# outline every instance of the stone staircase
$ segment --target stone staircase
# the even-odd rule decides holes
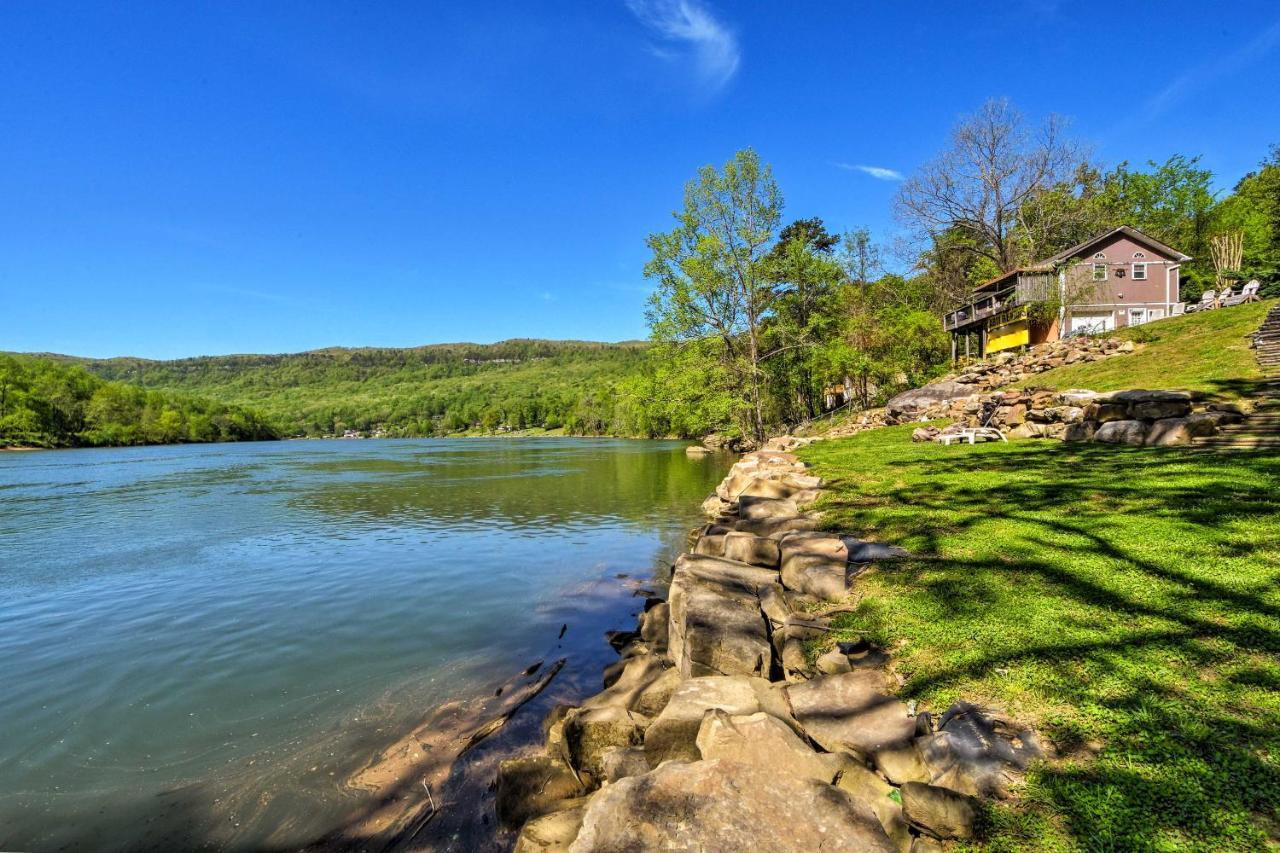
[[[1253,336],[1256,357],[1264,373],[1269,376],[1275,376],[1280,373],[1280,306],[1275,306],[1270,309],[1265,320]]]
[[[1254,404],[1251,413],[1240,423],[1223,425],[1216,435],[1194,439],[1195,447],[1213,450],[1280,450],[1280,305],[1270,309],[1264,321],[1253,336],[1255,355],[1265,377],[1252,394]]]
[[[1280,450],[1280,379],[1261,383],[1254,396],[1255,404],[1252,412],[1240,423],[1221,426],[1217,435],[1194,439],[1194,447],[1217,450]]]

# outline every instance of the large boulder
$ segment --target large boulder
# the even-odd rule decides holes
[[[900,803],[894,799],[895,789],[873,771],[853,761],[848,761],[844,767],[836,785],[870,808],[876,816],[885,832],[900,850],[908,850],[912,842],[908,824],[903,814]]]
[[[640,638],[656,650],[665,652],[668,644],[669,632],[669,604],[664,601],[659,601],[648,607],[641,616],[640,627]]]
[[[1099,401],[1090,404],[1084,409],[1083,416],[1084,420],[1100,424],[1104,424],[1109,422],[1122,421],[1130,418],[1129,408],[1126,404],[1119,402],[1112,403],[1099,398]]]
[[[1184,417],[1191,412],[1191,396],[1188,392],[1157,390],[1133,390],[1117,392],[1109,395],[1109,400],[1114,404],[1128,405],[1129,417],[1136,419],[1156,420],[1166,418]]]
[[[780,553],[781,581],[786,588],[830,600],[838,600],[848,593],[849,553],[846,543],[838,536],[816,532],[796,532],[783,537],[780,542]]]
[[[514,853],[567,853],[580,830],[587,803],[586,798],[577,801],[570,807],[530,820],[523,826],[514,848]]]
[[[764,679],[742,676],[714,676],[689,679],[681,682],[662,711],[645,732],[644,743],[646,757],[652,766],[669,759],[697,760],[700,756],[696,741],[704,717],[709,710],[718,709],[732,716],[746,716],[762,711],[781,717],[788,715],[782,691]]]
[[[772,773],[780,773],[830,784],[846,763],[835,755],[816,752],[802,741],[790,727],[777,718],[763,712],[745,716],[732,716],[719,709],[706,712],[695,743],[703,760],[723,759],[767,769]]]
[[[627,747],[641,744],[650,721],[647,717],[618,706],[580,708],[570,712],[564,721],[564,742],[569,760],[579,772],[588,774],[595,779],[603,778],[603,754],[612,747]]]
[[[725,559],[766,568],[778,568],[780,556],[779,545],[777,540],[759,536],[743,531],[736,531],[725,534],[721,553]]]
[[[748,496],[742,496],[739,500],[739,517],[744,520],[751,521],[773,521],[796,518],[800,516],[796,501],[792,499],[777,499]]]
[[[716,558],[685,554],[677,560],[669,591],[669,655],[685,678],[707,675],[769,675],[772,657],[768,628],[759,603],[760,589],[777,583],[777,572]]]
[[[977,803],[973,798],[946,788],[917,782],[907,782],[901,789],[903,812],[908,822],[923,832],[940,839],[964,839],[972,837],[979,812]]]
[[[1166,446],[1189,445],[1194,435],[1187,417],[1171,417],[1157,420],[1151,424],[1144,441],[1148,446]]]
[[[599,792],[587,805],[580,832],[570,849],[574,853],[599,853],[628,850],[693,850],[715,853],[762,849],[763,842],[770,851],[893,853],[897,851],[871,810],[837,787],[722,759],[689,763],[672,761],[642,776],[625,779]]]
[[[1189,415],[1186,419],[1187,428],[1192,437],[1204,437],[1216,435],[1222,420],[1217,412],[1200,412]]]
[[[1149,426],[1142,420],[1116,420],[1103,423],[1097,429],[1093,436],[1093,441],[1112,444],[1141,445],[1145,442]]]
[[[565,802],[581,796],[586,791],[577,776],[561,761],[546,754],[507,759],[499,765],[495,797],[497,816],[502,824],[509,827],[517,827],[532,818],[563,808]]]
[[[957,703],[941,715],[937,732],[917,739],[916,746],[929,773],[928,781],[966,794],[985,796],[1006,796],[1008,781],[1044,754],[1035,732],[997,713],[980,709],[968,703]]]
[[[617,665],[621,669],[605,690],[592,696],[583,703],[583,708],[620,707],[648,717],[659,714],[680,682],[679,674],[662,655],[655,654],[641,654],[621,660]]]
[[[879,750],[906,746],[915,736],[916,722],[908,713],[907,706],[888,692],[889,686],[883,672],[873,669],[860,669],[848,673],[823,677],[787,686],[786,691],[794,717],[809,737],[828,751],[848,750],[871,761]]]
[[[975,396],[973,385],[952,381],[941,381],[903,392],[891,398],[884,406],[889,413],[896,415],[918,415],[936,406],[956,400],[968,399]]]
[[[1097,430],[1097,423],[1090,421],[1082,421],[1067,425],[1062,437],[1065,442],[1086,442],[1092,440]]]

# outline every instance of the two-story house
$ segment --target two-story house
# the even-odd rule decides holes
[[[979,355],[1058,339],[1069,334],[1104,331],[1139,324],[1180,313],[1183,305],[1178,299],[1180,266],[1192,258],[1130,227],[1120,226],[1031,266],[1009,271],[978,286],[969,301],[946,315],[943,323],[953,338],[953,356],[961,353]],[[1056,307],[1046,315],[1031,309],[1036,304]]]

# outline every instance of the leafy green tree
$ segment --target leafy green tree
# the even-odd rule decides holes
[[[719,170],[707,165],[685,187],[683,210],[675,214],[678,226],[670,232],[649,235],[647,242],[652,254],[644,273],[658,283],[647,314],[653,341],[673,347],[696,345],[699,353],[710,349],[718,369],[699,372],[714,376],[735,401],[733,415],[743,433],[763,441],[766,425],[763,326],[773,306],[774,292],[767,270],[767,256],[779,225],[783,199],[769,167],[762,164],[754,151],[748,149],[739,152]]]
[[[765,363],[770,380],[768,384],[772,420],[793,423],[814,417],[821,411],[821,393],[825,378],[820,370],[821,348],[838,333],[838,289],[844,274],[832,254],[841,238],[828,233],[820,219],[796,220],[781,231],[779,240],[767,257],[768,275],[774,283],[773,313],[764,324]]]

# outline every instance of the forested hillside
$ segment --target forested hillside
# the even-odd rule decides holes
[[[194,396],[143,389],[97,377],[77,365],[45,358],[0,355],[0,446],[63,447],[278,439],[279,434],[252,410]]]
[[[365,432],[381,429],[391,436],[425,436],[504,429],[561,429],[572,434],[629,434],[637,432],[635,416],[626,414],[629,397],[618,389],[640,371],[646,347],[638,343],[608,344],[569,341],[513,340],[489,345],[445,344],[403,349],[335,348],[288,355],[236,355],[157,361],[129,358],[100,360],[72,359],[97,376],[153,389],[196,394],[227,403],[254,407],[286,435],[340,435],[348,428]]]

